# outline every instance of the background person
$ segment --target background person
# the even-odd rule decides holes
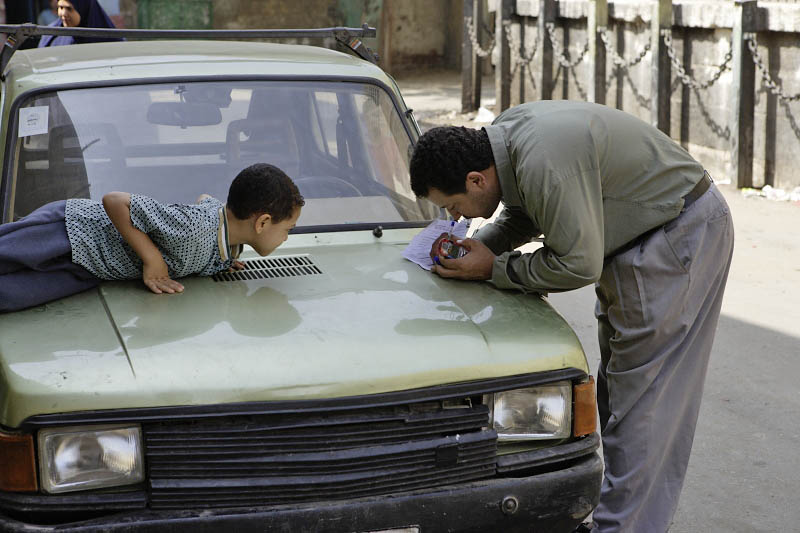
[[[49,25],[59,19],[57,12],[57,0],[49,0],[49,6],[42,10],[39,14],[37,18],[37,25]]]
[[[57,0],[58,19],[49,25],[56,27],[109,28],[115,28],[114,24],[96,0]],[[106,37],[83,37],[44,35],[40,41],[38,47],[56,46],[87,43],[120,41],[123,39]]]
[[[483,130],[451,127],[434,128],[419,138],[410,164],[411,186],[417,196],[428,198],[456,218],[491,217],[502,200],[504,208],[498,219],[462,243],[470,252],[460,259],[439,259],[432,271],[445,278],[488,280],[499,288],[541,293],[569,290],[595,283],[601,363],[597,373],[597,393],[605,469],[599,504],[594,512],[594,531],[665,533],[676,510],[689,459],[707,367],[733,251],[733,225],[727,204],[699,163],[664,133],[627,113],[598,104],[560,100],[532,102],[509,109]],[[526,255],[514,249],[543,233],[545,246]]]

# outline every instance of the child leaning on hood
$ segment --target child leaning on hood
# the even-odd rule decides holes
[[[304,201],[296,186],[284,172],[270,164],[255,164],[241,171],[231,184],[226,205],[208,195],[202,195],[194,205],[165,205],[145,196],[119,192],[108,193],[101,202],[85,199],[72,199],[53,202],[41,207],[18,221],[0,225],[0,311],[14,311],[37,305],[89,289],[106,280],[142,279],[151,291],[158,294],[182,292],[184,286],[174,279],[195,274],[203,276],[244,267],[237,259],[243,243],[249,245],[261,256],[268,255],[284,242],[299,217]]]

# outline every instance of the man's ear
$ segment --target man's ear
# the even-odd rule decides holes
[[[480,189],[485,188],[487,181],[485,176],[482,172],[476,171],[469,171],[466,177],[466,185],[468,190],[471,187],[476,187]]]
[[[271,215],[267,213],[255,216],[254,227],[256,233],[259,234],[263,231],[267,224],[271,222]]]

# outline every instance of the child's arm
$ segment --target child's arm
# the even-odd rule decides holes
[[[147,234],[134,227],[130,217],[130,194],[121,192],[110,192],[103,197],[103,205],[108,216],[123,238],[139,256],[143,263],[143,282],[153,292],[158,294],[165,293],[183,292],[184,287],[180,283],[169,278],[168,269],[159,249],[155,245]]]

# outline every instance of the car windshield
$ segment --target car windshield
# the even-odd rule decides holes
[[[294,180],[307,202],[297,227],[315,231],[345,224],[379,224],[418,225],[437,216],[438,208],[426,200],[418,200],[410,189],[408,165],[411,139],[389,95],[379,86],[361,83],[323,82],[244,81],[155,84],[63,90],[38,94],[25,102],[19,112],[20,125],[14,151],[11,209],[14,221],[48,202],[69,198],[99,198],[113,190],[146,195],[166,203],[194,203],[200,194],[209,194],[225,202],[229,184],[239,171],[253,163],[270,163],[282,169]]]

